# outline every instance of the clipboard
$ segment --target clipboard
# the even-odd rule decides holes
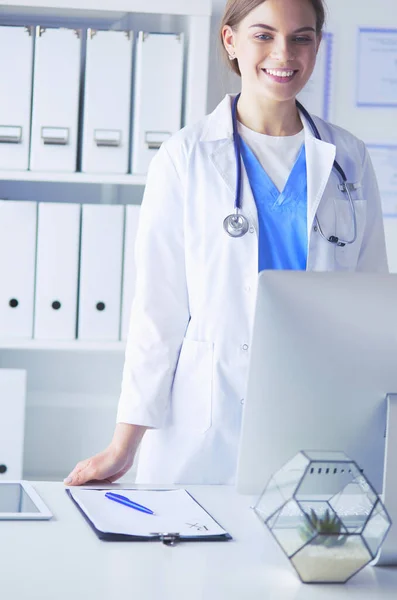
[[[173,546],[180,542],[189,541],[199,542],[204,541],[228,541],[233,538],[188,491],[183,489],[175,490],[139,490],[132,488],[117,489],[118,493],[125,495],[129,493],[145,493],[150,494],[151,501],[147,500],[146,506],[156,504],[161,507],[163,503],[153,502],[166,497],[168,512],[173,499],[178,496],[178,501],[182,502],[181,506],[187,507],[197,519],[189,519],[197,523],[185,523],[181,528],[173,527],[169,529],[164,528],[160,531],[149,531],[151,529],[156,529],[155,522],[151,520],[151,516],[140,514],[133,509],[114,503],[105,499],[105,504],[101,504],[104,495],[110,489],[92,488],[67,488],[66,493],[77,507],[84,518],[99,539],[103,541],[130,542],[143,541],[147,542],[159,541],[168,546]],[[120,518],[129,520],[130,516],[134,519],[144,523],[149,532],[142,535],[142,531],[135,533],[117,531],[117,522],[112,532],[111,522],[102,525],[98,523],[98,515],[94,515],[98,507],[106,506],[107,512],[112,511],[117,516],[120,526]],[[91,500],[95,501],[91,507],[80,500],[83,494]],[[190,534],[185,531],[187,526],[200,528],[199,532]],[[178,492],[173,497],[164,494]],[[90,496],[96,492],[99,496]]]

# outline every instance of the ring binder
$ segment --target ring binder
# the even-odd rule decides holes
[[[184,54],[184,34],[149,33],[140,31],[136,48],[134,98],[134,122],[132,146],[132,172],[136,174],[145,174],[153,157],[164,142],[181,127],[183,90]]]
[[[0,275],[1,279],[0,298],[0,335],[4,338],[32,338],[33,331],[34,297],[34,288],[36,265],[37,209],[37,202],[23,201],[1,200],[0,205]]]
[[[31,119],[32,71],[33,67],[33,41],[31,28],[0,25],[0,32],[0,137],[0,164],[2,170],[28,170]]]
[[[80,81],[81,39],[76,38],[75,30],[55,27],[40,29],[41,35],[36,35],[35,44],[33,88],[32,117],[30,157],[30,171],[47,171],[76,172],[77,161],[78,120]]]
[[[83,117],[82,122],[82,171],[89,173],[117,173],[124,174],[128,172],[129,160],[129,143],[131,112],[131,88],[133,64],[133,32],[127,32],[111,30],[88,30],[86,44],[86,61]]]

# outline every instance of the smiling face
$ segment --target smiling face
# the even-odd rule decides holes
[[[259,95],[273,101],[283,102],[295,98],[305,85],[313,72],[321,37],[316,32],[316,14],[310,0],[266,0],[245,17],[234,31],[227,25],[223,31],[224,43],[229,55],[236,57],[242,77],[242,90],[251,94]]]

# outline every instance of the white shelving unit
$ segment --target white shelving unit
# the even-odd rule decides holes
[[[9,350],[43,350],[77,352],[124,352],[126,344],[122,341],[112,342],[94,342],[77,340],[69,341],[51,341],[30,339],[26,340],[12,339],[0,339],[0,351]]]
[[[156,16],[161,18],[160,27],[164,27],[168,17],[178,17],[183,19],[187,40],[186,73],[186,82],[183,125],[191,124],[199,120],[206,112],[208,80],[208,63],[210,43],[210,32],[212,8],[212,0],[84,0],[80,2],[76,0],[18,0],[14,2],[10,0],[0,0],[0,23],[9,24],[10,22],[24,24],[36,23],[41,19],[53,19],[56,25],[79,21],[86,25],[92,20],[96,22],[101,20],[118,24],[135,15],[144,15],[147,20]],[[4,171],[0,170],[0,181],[27,181],[89,183],[105,183],[115,185],[145,185],[145,177],[131,175],[93,177],[89,175],[78,173],[69,174],[20,172]],[[156,21],[156,28],[160,25]]]
[[[103,449],[110,441],[114,426],[121,381],[125,346],[124,342],[103,343],[75,341],[71,342],[50,342],[34,340],[5,340],[0,338],[0,368],[22,368],[27,370],[28,387],[25,432],[24,477],[31,479],[62,479],[78,461]],[[183,125],[194,123],[206,114],[212,0],[0,0],[0,24],[98,27],[102,25],[114,29],[153,27],[157,31],[170,32],[177,24],[184,30],[186,41],[184,108]],[[0,198],[19,200],[64,200],[70,195],[71,200],[107,203],[140,201],[147,177],[132,175],[93,175],[82,173],[44,173],[25,171],[5,171],[0,169]]]
[[[56,15],[60,10],[64,10],[71,14],[78,16],[87,12],[116,13],[122,14],[127,13],[166,14],[172,15],[193,16],[211,16],[212,12],[212,4],[211,0],[96,0],[2,0],[0,4],[0,8],[7,10],[12,13],[19,11],[23,11],[25,15],[29,9],[36,11],[39,10],[45,10]]]
[[[95,174],[81,173],[71,173],[41,172],[25,171],[0,171],[0,181],[46,182],[65,183],[111,185],[127,185],[144,186],[146,182],[146,176],[142,175],[134,175],[130,174],[122,175]]]

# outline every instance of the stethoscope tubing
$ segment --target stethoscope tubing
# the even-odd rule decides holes
[[[237,120],[237,105],[240,94],[238,94],[234,100],[232,109],[233,131],[234,145],[236,165],[236,188],[235,203],[234,207],[237,215],[241,208],[241,196],[242,174],[242,159],[241,152],[240,137],[238,133]]]
[[[355,207],[351,194],[348,181],[345,173],[343,169],[335,159],[333,165],[333,169],[335,169],[340,177],[341,181],[341,185],[340,189],[347,194],[353,222],[353,236],[351,240],[343,240],[335,236],[326,237],[322,229],[317,214],[315,220],[319,234],[327,241],[338,246],[343,246],[353,244],[357,238],[357,223]],[[234,99],[232,107],[233,135],[236,165],[236,189],[234,206],[235,212],[235,216],[239,215],[241,211],[242,162],[241,148],[237,122],[237,105],[241,94],[238,94]],[[297,109],[302,113],[307,120],[316,138],[321,141],[322,139],[317,127],[309,113],[297,99],[296,101]]]

